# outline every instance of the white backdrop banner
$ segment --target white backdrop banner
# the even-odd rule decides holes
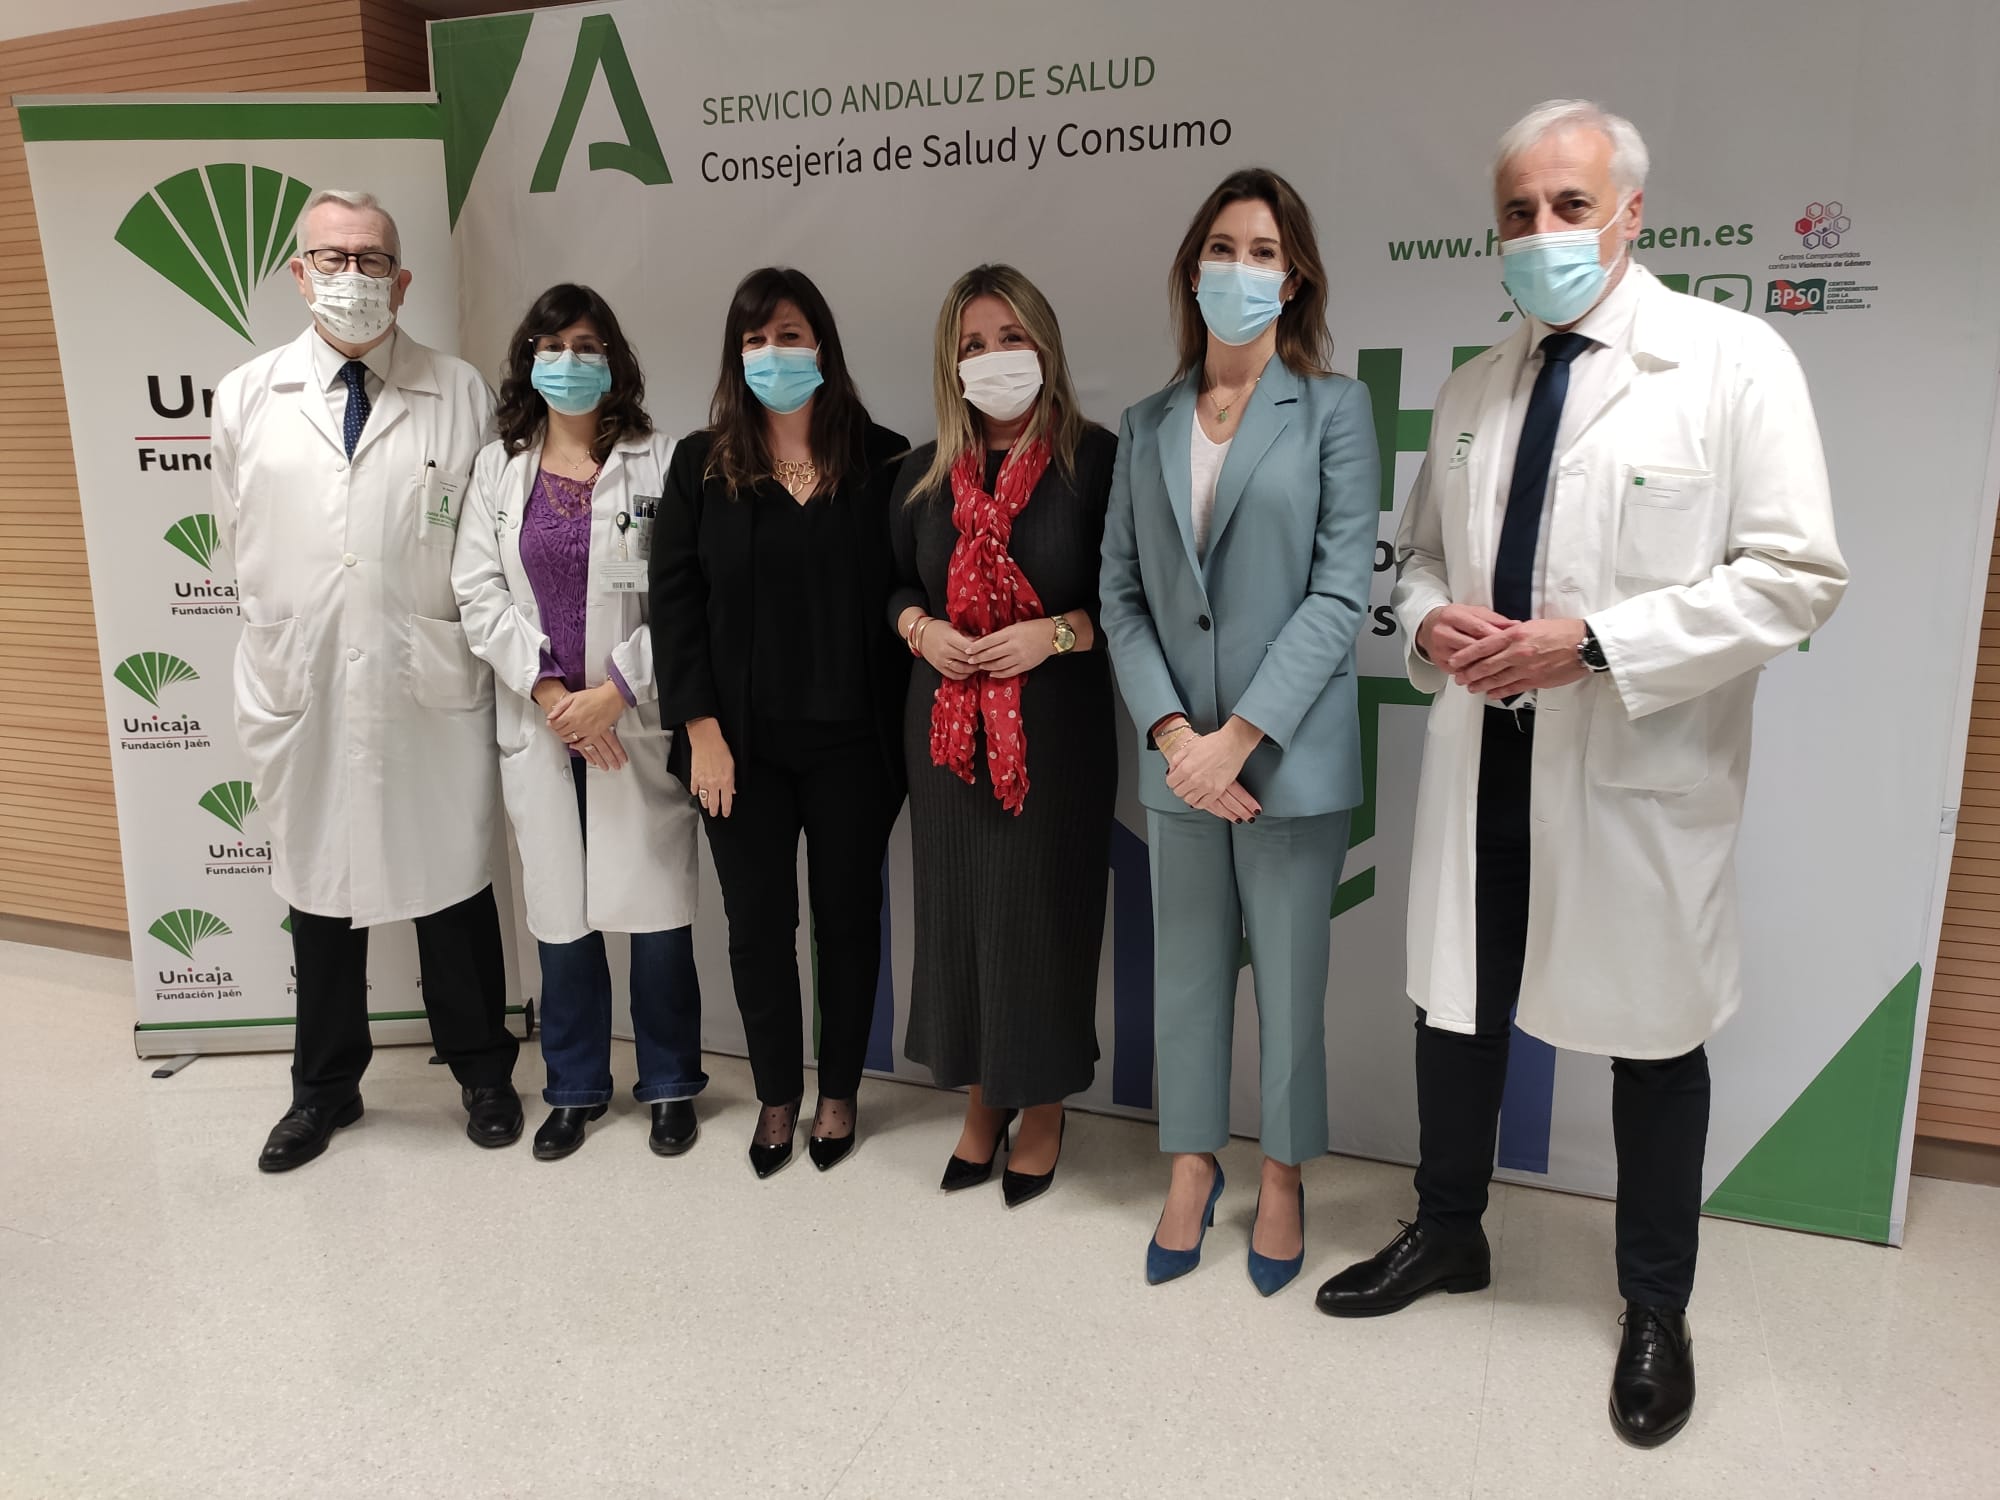
[[[448,351],[456,347],[455,289],[437,112],[429,96],[228,97],[18,100],[54,310],[79,483],[104,682],[133,953],[140,1053],[289,1044],[294,990],[286,908],[272,890],[269,838],[233,731],[232,660],[240,626],[229,559],[218,556],[208,474],[209,408],[214,384],[228,370],[304,329],[309,314],[287,269],[298,211],[314,187],[366,185],[396,214],[414,281],[403,321],[419,339]],[[370,1012],[383,1025],[422,1019],[414,930],[398,923],[370,940]]]
[[[1336,1150],[1410,1161],[1417,1136],[1402,931],[1422,701],[1405,685],[1387,611],[1389,539],[1428,433],[1432,395],[1455,364],[1513,331],[1490,218],[1489,151],[1500,130],[1540,98],[1588,93],[1637,121],[1654,154],[1639,260],[1680,290],[1770,320],[1802,356],[1818,404],[1854,586],[1831,628],[1765,676],[1743,862],[1748,1004],[1714,1044],[1715,1105],[1705,1187],[1714,1211],[1883,1240],[1900,1238],[1914,1076],[1959,784],[1974,632],[1994,519],[1985,469],[1994,417],[2000,283],[1966,263],[2000,241],[2000,161],[2000,108],[1986,72],[2000,49],[2000,8],[1942,4],[1692,2],[1670,13],[1628,0],[1540,7],[1531,25],[1503,6],[1329,7],[1290,0],[1145,5],[1022,0],[1000,11],[959,0],[873,0],[864,10],[776,0],[721,6],[670,0],[436,23],[432,32],[461,286],[461,346],[489,373],[530,298],[558,279],[590,282],[612,301],[645,362],[651,412],[677,433],[704,424],[729,292],[747,270],[772,261],[805,268],[827,294],[876,417],[921,442],[931,431],[928,339],[947,284],[975,262],[1014,262],[1054,301],[1088,412],[1105,425],[1170,375],[1166,269],[1190,213],[1226,170],[1258,162],[1288,175],[1315,210],[1332,279],[1331,320],[1343,367],[1370,386],[1385,460],[1375,622],[1361,649],[1370,774],[1332,932],[1328,1009]],[[1502,1128],[1503,1176],[1599,1193],[1614,1186],[1606,1062],[1519,1047]],[[1114,846],[1094,1106],[1144,1112],[1153,1100],[1144,824],[1128,794]],[[910,950],[907,834],[897,835],[874,1066],[921,1077],[900,1055]],[[701,921],[709,1041],[738,1047],[716,900]],[[1246,974],[1238,1011],[1235,1125],[1255,1129],[1254,1014]]]

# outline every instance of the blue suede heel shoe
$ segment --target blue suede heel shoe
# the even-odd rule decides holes
[[[1158,1285],[1180,1277],[1196,1269],[1200,1262],[1202,1245],[1207,1229],[1213,1225],[1216,1206],[1225,1183],[1220,1163],[1213,1158],[1215,1169],[1214,1181],[1205,1206],[1202,1227],[1202,1237],[1191,1250],[1169,1250],[1159,1244],[1156,1231],[1148,1247],[1146,1261],[1146,1277],[1149,1284]]]
[[[1304,1198],[1302,1183],[1299,1189],[1299,1202],[1302,1249],[1297,1256],[1282,1260],[1263,1256],[1254,1249],[1254,1216],[1253,1221],[1253,1240],[1248,1257],[1248,1275],[1262,1296],[1269,1297],[1286,1286],[1299,1275],[1303,1264],[1303,1240]]]

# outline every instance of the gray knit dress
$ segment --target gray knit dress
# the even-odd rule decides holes
[[[1099,1054],[1094,1021],[1118,771],[1110,665],[1100,639],[1091,651],[1050,658],[1024,679],[1021,707],[1030,787],[1019,816],[1009,813],[992,793],[982,736],[972,786],[931,762],[931,711],[939,674],[920,659],[913,668],[905,715],[915,894],[914,966],[905,1052],[945,1086],[980,1085],[986,1105],[1004,1109],[1052,1103],[1089,1088]],[[1052,462],[1014,524],[1009,551],[1050,614],[1097,616],[1100,545],[1116,448],[1116,436],[1093,426],[1080,444],[1073,478]],[[957,538],[949,491],[907,505],[908,492],[932,461],[934,443],[907,456],[889,507],[899,589],[890,602],[891,623],[912,604],[943,619],[949,558]],[[994,484],[1003,453],[989,453],[985,483]]]

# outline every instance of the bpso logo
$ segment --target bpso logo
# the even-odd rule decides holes
[[[197,959],[197,950],[210,940],[231,935],[231,929],[222,919],[208,912],[192,908],[181,908],[162,915],[147,930],[183,960],[157,969],[156,997],[180,1001],[213,1001],[240,997],[242,992],[227,969]]]
[[[213,616],[236,616],[238,612],[236,585],[206,576],[198,579],[184,575],[173,580],[168,607],[172,617]],[[163,540],[206,572],[210,569],[219,541],[219,529],[212,514],[203,513],[183,517],[164,533]]]
[[[312,190],[307,184],[273,169],[238,163],[192,168],[160,181],[130,208],[113,238],[239,336],[252,343],[250,308],[254,291],[293,255],[296,219]]]
[[[258,808],[252,784],[244,780],[232,780],[215,784],[198,799],[198,805],[226,826],[234,836],[211,838],[207,843],[205,871],[210,876],[252,875],[268,878],[271,872],[272,852],[268,840],[247,837],[245,822]]]
[[[1826,278],[1815,278],[1796,282],[1783,279],[1774,280],[1768,285],[1765,307],[1765,313],[1782,313],[1793,315],[1824,312],[1827,286]]]
[[[211,742],[201,722],[191,716],[175,717],[161,711],[148,714],[132,714],[122,717],[121,747],[128,750],[180,750],[210,748]],[[114,668],[113,678],[157,710],[162,696],[178,683],[200,680],[192,665],[172,654],[148,651],[129,656]]]

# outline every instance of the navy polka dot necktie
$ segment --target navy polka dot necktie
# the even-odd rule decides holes
[[[342,366],[340,374],[348,393],[343,423],[343,438],[346,454],[351,459],[372,408],[365,387],[366,366],[362,361],[350,359]]]

